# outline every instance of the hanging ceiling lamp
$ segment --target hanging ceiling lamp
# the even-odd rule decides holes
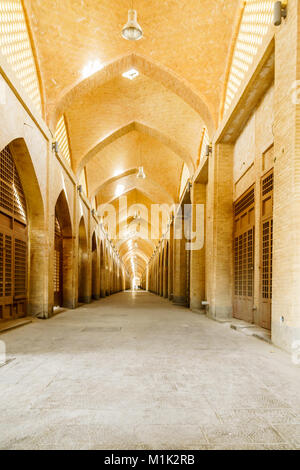
[[[143,32],[141,27],[137,21],[137,11],[132,9],[131,8],[128,12],[128,21],[122,30],[122,37],[127,40],[134,41],[140,40],[143,36]]]
[[[145,175],[144,169],[142,165],[142,155],[141,142],[139,138],[139,154],[140,166],[138,168],[138,172],[136,177],[139,179],[145,179],[146,177],[146,173]]]
[[[146,177],[143,167],[139,167],[138,173],[137,174],[137,178],[140,179],[145,179]]]

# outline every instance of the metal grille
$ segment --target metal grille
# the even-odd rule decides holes
[[[242,297],[253,297],[253,261],[254,247],[253,243],[254,239],[254,229],[251,229],[235,238],[234,245],[234,259],[235,281],[235,295]]]
[[[262,277],[261,281],[262,287],[262,298],[272,300],[272,271],[273,239],[273,185],[274,187],[273,170],[268,175],[263,178],[261,187],[262,195],[262,267]]]
[[[235,317],[248,322],[253,322],[253,308],[254,280],[253,276],[254,272],[253,266],[254,262],[254,222],[255,218],[254,205],[254,187],[252,187],[235,203],[234,208],[235,219],[234,242],[234,291],[233,314]]]
[[[54,256],[54,291],[55,293],[59,293],[60,291],[60,251],[56,250],[55,249]]]
[[[252,205],[254,204],[254,188],[252,188],[247,194],[236,203],[235,202],[235,207],[234,211],[236,217],[247,209]]]
[[[23,223],[26,224],[27,219],[26,212],[26,204],[25,197],[19,176],[12,157],[9,147],[7,147],[0,152],[0,210],[2,209],[4,213],[9,214]]]
[[[60,239],[62,235],[62,233],[61,228],[57,217],[55,217],[55,236],[59,237]]]
[[[272,191],[273,191],[273,173],[272,173],[264,179],[262,183],[262,195],[264,196]]]
[[[9,298],[12,294],[12,237],[7,235],[5,235],[5,296]]]
[[[15,293],[15,297],[23,298],[26,297],[26,277],[27,255],[27,246],[26,242],[15,238],[15,256],[14,267],[15,271],[14,273],[15,289],[14,287]]]
[[[3,297],[4,291],[4,268],[3,270],[4,262],[4,237],[2,233],[0,233],[0,297]]]

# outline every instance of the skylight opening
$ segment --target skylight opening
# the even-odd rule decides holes
[[[224,106],[224,112],[228,110],[240,88],[249,68],[252,64],[260,46],[262,44],[264,37],[268,32],[273,16],[273,10],[274,0],[268,0],[264,1],[258,0],[247,0],[242,19],[238,36],[236,42],[228,81]]]
[[[4,1],[0,1],[0,52],[6,59],[33,103],[40,114],[42,109],[39,83],[34,56],[32,50],[23,8],[21,0],[8,0]]]
[[[133,68],[131,69],[126,72],[122,74],[122,76],[130,80],[133,80],[139,76],[139,72],[135,69]]]
[[[70,154],[69,141],[67,133],[66,125],[64,115],[63,117],[62,115],[57,124],[55,135],[55,139],[58,143],[59,147],[59,150],[64,158],[64,159],[68,164],[71,168],[71,158]]]

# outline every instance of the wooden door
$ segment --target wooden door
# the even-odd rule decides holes
[[[254,277],[254,226],[255,222],[254,215],[254,186],[249,191],[236,202],[234,206],[234,214],[235,218],[234,231],[234,288],[233,311],[233,316],[238,319],[253,323]]]
[[[28,248],[27,233],[27,227],[26,202],[22,186],[9,147],[7,147],[0,152],[0,320],[11,320],[25,316],[27,312],[27,252]]]
[[[273,249],[273,169],[262,178],[261,189],[261,271],[261,278],[260,282],[261,288],[261,301],[259,319],[258,323],[262,327],[270,330],[271,328],[272,287],[272,267],[273,259],[272,261]]]
[[[54,306],[62,306],[63,296],[63,281],[62,274],[63,252],[63,240],[61,228],[57,217],[55,217],[55,235],[54,258],[54,275],[53,279],[54,283]]]
[[[190,263],[191,265],[190,260],[191,259],[190,252],[191,254],[190,250],[186,250],[186,304],[189,309],[190,305]]]

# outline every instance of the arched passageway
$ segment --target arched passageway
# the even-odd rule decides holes
[[[44,206],[39,184],[28,148],[23,138],[17,138],[9,143],[1,152],[0,199],[0,212],[3,216],[2,221],[2,229],[3,244],[0,251],[2,255],[1,261],[2,265],[2,318],[13,318],[28,315],[44,317],[48,316],[48,310],[46,290],[48,272],[47,267],[47,253],[46,248],[48,243],[44,217]],[[9,237],[11,237],[11,254],[9,254]]]
[[[98,247],[97,240],[95,232],[94,231],[92,238],[92,295],[93,299],[97,299],[96,300],[100,298],[100,271],[99,273],[100,268],[98,258]]]
[[[88,253],[87,236],[84,218],[82,217],[79,224],[78,245],[78,301],[80,302],[89,303],[91,299],[89,291],[88,258]]]
[[[26,198],[24,192],[16,166],[9,145],[0,152],[0,178],[1,182],[0,187],[0,320],[10,320],[26,316],[27,311],[28,291],[27,275],[28,263],[28,232],[27,228],[28,222]]]
[[[105,242],[101,241],[100,246],[100,297],[102,298],[106,297],[106,293],[105,280],[106,279],[105,274],[105,262],[106,264],[105,256],[104,243]]]
[[[57,200],[55,207],[54,247],[54,267],[53,272],[54,294],[54,306],[59,306],[69,308],[74,308],[72,282],[73,260],[73,242],[71,218],[67,201],[64,190],[62,191]]]

